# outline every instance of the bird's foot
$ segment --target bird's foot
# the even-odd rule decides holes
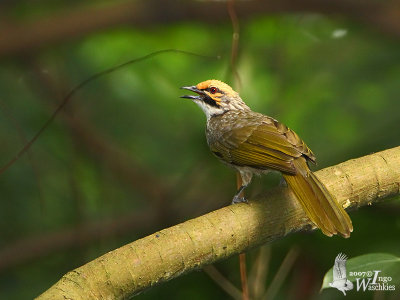
[[[231,204],[246,203],[248,203],[248,200],[244,197],[239,196],[235,196],[232,201]]]
[[[287,183],[283,177],[280,179],[279,186],[282,187],[287,187],[288,186]]]

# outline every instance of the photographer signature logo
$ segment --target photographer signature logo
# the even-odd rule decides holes
[[[388,276],[380,276],[381,270],[356,271],[352,271],[347,273],[346,268],[346,262],[348,258],[345,254],[339,253],[335,259],[333,270],[333,281],[328,285],[337,289],[342,292],[346,297],[346,291],[354,290],[354,280],[356,283],[356,291],[395,291],[395,285],[391,285],[392,277]],[[348,276],[354,279],[351,281],[349,280],[347,276]]]
[[[330,286],[335,288],[342,292],[345,296],[346,295],[346,291],[352,290],[354,286],[352,282],[347,279],[346,266],[347,256],[341,253],[339,253],[335,259],[335,261],[333,269],[333,282],[329,283]]]

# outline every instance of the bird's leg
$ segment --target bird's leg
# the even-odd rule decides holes
[[[247,203],[247,199],[242,195],[242,193],[246,187],[250,184],[252,177],[252,173],[248,171],[239,171],[242,183],[240,187],[238,189],[232,200],[232,204],[235,204],[245,202]]]
[[[238,204],[236,203],[246,202],[246,203],[248,202],[246,198],[242,196],[241,195],[241,194],[243,191],[247,186],[248,185],[242,185],[238,190],[234,196],[232,202],[232,204]]]

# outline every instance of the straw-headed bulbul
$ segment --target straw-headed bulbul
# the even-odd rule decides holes
[[[208,80],[193,86],[186,86],[181,88],[194,92],[198,95],[186,95],[181,97],[193,100],[204,112],[207,118],[206,133],[207,142],[213,154],[223,162],[236,169],[240,174],[242,181],[242,185],[234,196],[232,203],[247,201],[241,195],[242,191],[248,186],[251,181],[253,174],[264,174],[272,170],[280,171],[309,218],[325,235],[330,236],[338,234],[348,238],[353,229],[351,219],[342,207],[312,172],[307,163],[316,159],[313,153],[296,133],[283,124],[268,116],[252,111],[235,91],[228,85],[218,80]]]

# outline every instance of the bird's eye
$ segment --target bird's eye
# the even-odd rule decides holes
[[[213,94],[215,94],[217,92],[217,88],[213,87],[210,88],[210,93]]]

